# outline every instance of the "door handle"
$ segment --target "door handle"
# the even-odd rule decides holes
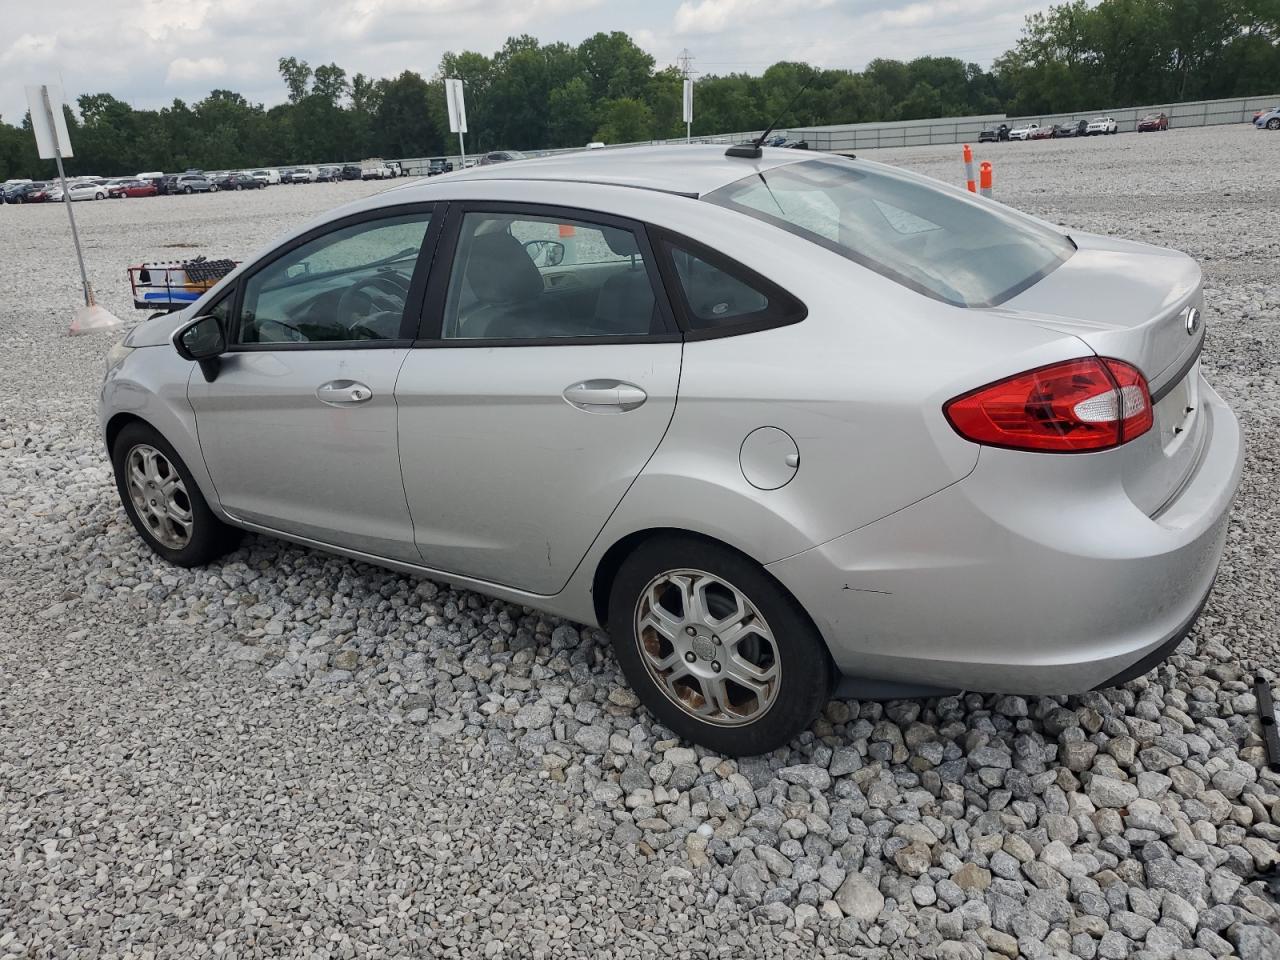
[[[591,379],[574,384],[564,389],[563,396],[571,405],[587,412],[598,413],[622,413],[638,408],[648,399],[644,390],[633,384],[611,379]]]
[[[372,398],[374,392],[366,385],[354,380],[334,380],[320,385],[316,391],[317,398],[322,402],[330,405],[345,406],[360,404],[367,402]]]

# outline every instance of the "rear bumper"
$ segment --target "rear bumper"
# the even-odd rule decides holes
[[[1198,463],[1177,497],[1152,518],[1132,503],[1118,479],[1112,490],[1030,487],[1005,459],[1037,455],[984,449],[970,477],[879,521],[767,567],[803,604],[824,636],[837,665],[846,675],[945,688],[1036,694],[1081,692],[1129,678],[1134,668],[1150,669],[1190,630],[1215,578],[1244,454],[1235,415],[1206,383],[1200,385],[1210,434]]]

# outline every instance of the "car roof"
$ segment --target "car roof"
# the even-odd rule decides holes
[[[495,165],[470,167],[433,179],[429,186],[421,181],[395,188],[394,192],[418,189],[434,191],[445,184],[466,180],[508,180],[578,182],[652,190],[693,197],[699,197],[748,176],[784,165],[813,159],[808,152],[782,148],[763,148],[761,157],[755,159],[726,157],[726,144],[700,145],[674,145],[589,150]]]

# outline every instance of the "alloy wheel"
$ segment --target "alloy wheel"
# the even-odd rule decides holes
[[[738,726],[759,720],[774,704],[780,687],[781,665],[775,638],[761,613],[745,594],[723,579],[701,570],[682,569],[665,572],[652,580],[641,594],[635,612],[635,632],[642,660],[652,678],[671,701],[694,718],[719,726]]]
[[[181,476],[174,465],[163,452],[148,444],[138,444],[130,449],[125,460],[127,486],[132,503],[139,518],[155,539],[167,548],[179,551],[191,542],[194,521],[191,501]]]

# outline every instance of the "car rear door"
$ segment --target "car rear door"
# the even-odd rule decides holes
[[[433,204],[416,203],[380,208],[337,220],[302,235],[250,269],[237,283],[233,302],[224,309],[229,347],[212,382],[195,370],[187,387],[202,451],[223,508],[237,518],[268,529],[380,557],[416,562],[418,555],[400,473],[394,386],[417,326],[430,255],[439,228],[432,229]]]
[[[421,337],[405,362],[396,386],[402,470],[422,562],[432,568],[542,594],[559,592],[659,444],[673,415],[683,347],[640,225],[597,213],[511,203],[451,203],[423,314]]]

